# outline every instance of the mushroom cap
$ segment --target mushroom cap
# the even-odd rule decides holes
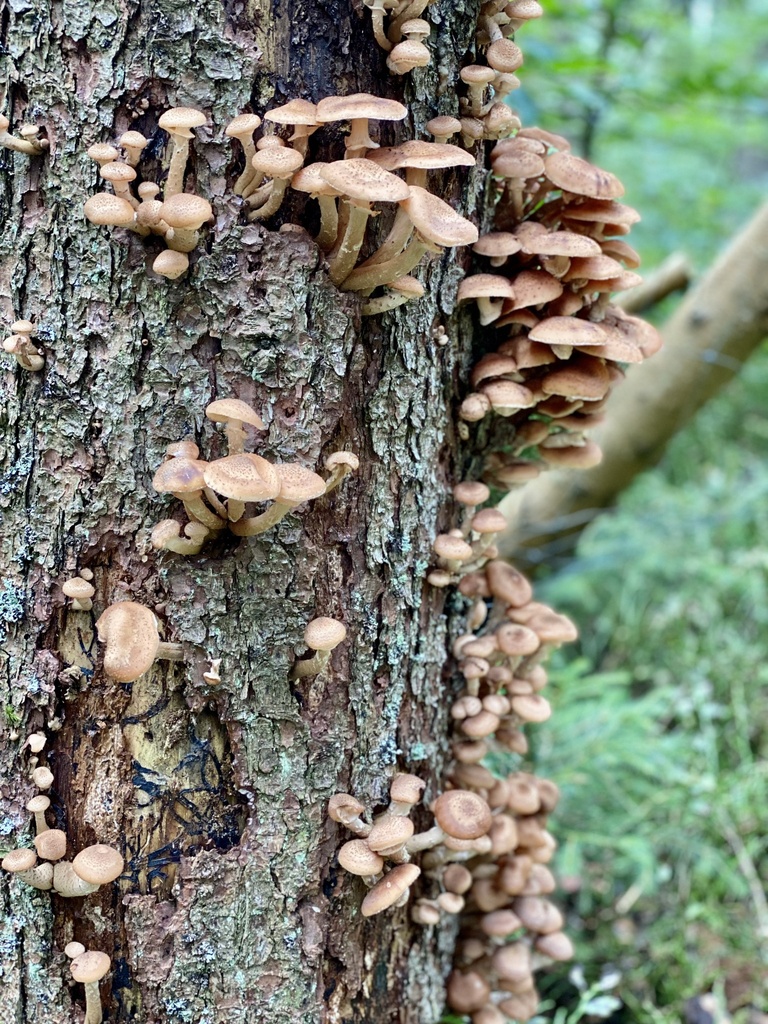
[[[336,648],[346,637],[347,631],[343,623],[330,617],[319,617],[310,621],[307,625],[304,632],[304,642],[310,648],[317,651],[330,651]]]
[[[107,974],[111,965],[110,957],[105,953],[98,951],[87,951],[74,958],[70,966],[71,973],[75,981],[86,984],[96,983]]]
[[[35,329],[34,324],[30,321],[26,319],[21,319],[12,323],[10,329],[13,334],[31,334]]]
[[[153,488],[160,493],[170,493],[181,494],[197,492],[203,489],[206,484],[204,473],[209,465],[204,461],[177,456],[162,463],[158,468],[153,477],[152,484]]]
[[[540,897],[532,896],[521,896],[514,900],[512,907],[527,929],[542,934],[547,934],[560,931],[563,925],[563,918],[561,913],[555,905]]]
[[[453,497],[458,502],[470,506],[475,506],[483,503],[489,499],[490,495],[490,490],[484,483],[477,481],[464,481],[454,486],[453,491]]]
[[[393,801],[412,804],[418,803],[421,798],[421,794],[426,785],[425,781],[414,775],[406,773],[398,773],[394,777],[390,786],[390,797]]]
[[[457,133],[461,130],[461,123],[459,119],[448,115],[440,115],[428,121],[425,127],[427,132],[432,135],[438,137],[449,137]]]
[[[530,952],[528,945],[522,942],[513,942],[498,948],[493,955],[493,968],[502,979],[514,981],[521,981],[529,977],[532,973]],[[519,917],[508,909],[496,913],[508,914],[517,919],[517,927],[522,926]]]
[[[271,110],[265,111],[264,120],[272,121],[276,123],[283,124],[313,126],[318,124],[317,116],[317,106],[309,101],[298,98]]]
[[[370,833],[366,838],[369,848],[376,852],[386,852],[401,847],[414,835],[414,824],[408,817],[388,814],[384,814],[373,826]]]
[[[425,169],[438,169],[459,166],[475,166],[475,158],[467,151],[457,146],[419,140],[408,140],[397,146],[381,148],[368,154],[365,159],[373,162],[390,171],[406,167]]]
[[[469,245],[477,242],[479,234],[477,228],[469,221],[456,212],[451,206],[428,191],[418,186],[410,186],[410,197],[403,201],[402,206],[422,237],[443,246]]]
[[[72,868],[79,877],[90,884],[101,885],[114,881],[122,873],[124,866],[124,858],[116,849],[104,844],[95,844],[82,850],[72,861]]]
[[[333,820],[339,823],[345,824],[361,814],[365,811],[364,805],[350,794],[339,793],[333,795],[330,799],[328,805],[328,816]]]
[[[81,943],[76,941],[72,941],[65,946],[63,951],[67,957],[74,959],[86,951],[86,947]]]
[[[470,791],[457,789],[448,791],[440,795],[435,802],[433,810],[438,825],[451,837],[464,840],[474,840],[487,833],[492,823],[492,813],[487,803],[478,795]]]
[[[117,149],[111,145],[106,143],[95,143],[88,148],[87,155],[92,159],[100,163],[104,163],[118,160],[120,155]]]
[[[499,626],[495,633],[499,649],[503,653],[512,657],[529,655],[534,653],[540,648],[540,640],[535,631],[519,623],[506,622]]]
[[[32,782],[40,789],[48,789],[53,785],[54,777],[50,769],[44,766],[41,766],[34,769],[32,773]]]
[[[545,375],[541,380],[541,387],[545,394],[590,401],[602,399],[610,388],[610,378],[607,368],[599,360],[589,356],[580,356]]]
[[[50,807],[51,801],[47,796],[41,795],[37,795],[29,800],[25,808],[31,813],[37,814],[45,812]]]
[[[396,866],[381,879],[366,895],[361,906],[361,912],[364,917],[370,917],[387,909],[397,902],[406,890],[414,883],[421,873],[421,868],[411,863],[407,863]]]
[[[452,560],[466,561],[472,557],[473,553],[471,546],[464,539],[455,537],[450,534],[440,534],[436,538],[433,544],[433,549],[437,555],[441,558]]]
[[[128,130],[122,134],[118,140],[119,145],[124,148],[135,149],[139,149],[143,150],[148,144],[148,139],[140,132],[133,130]]]
[[[194,460],[198,458],[199,454],[199,449],[195,442],[188,439],[184,439],[177,442],[173,442],[166,446],[165,453],[169,458],[182,457]]]
[[[203,476],[205,484],[221,495],[240,501],[266,501],[277,497],[280,489],[280,481],[276,467],[265,459],[252,453],[240,453],[216,460],[206,466]]]
[[[493,409],[507,409],[512,408],[517,409],[528,408],[536,404],[533,393],[526,387],[515,382],[503,379],[488,381],[482,385],[482,392],[488,399]]]
[[[517,150],[507,149],[502,151],[492,160],[492,173],[497,177],[513,179],[524,179],[537,177],[544,172],[544,162],[540,156],[520,146]]]
[[[135,219],[135,210],[127,200],[109,193],[97,193],[86,201],[83,208],[86,218],[92,223],[97,225],[126,226],[133,224]]]
[[[291,188],[315,195],[322,195],[337,196],[342,194],[321,176],[322,169],[328,166],[327,162],[317,161],[300,169],[291,180]]]
[[[327,470],[332,470],[338,466],[345,466],[349,467],[351,471],[356,471],[359,467],[359,460],[358,456],[351,452],[344,450],[340,450],[330,454],[324,461],[324,465]]]
[[[511,39],[499,39],[489,45],[486,52],[486,58],[491,68],[498,72],[505,73],[510,73],[514,72],[523,65],[524,61],[521,49]]]
[[[522,247],[525,252],[533,254],[551,256],[584,257],[601,254],[600,244],[595,239],[569,231],[553,231],[537,233],[525,238],[522,243]]]
[[[630,206],[611,200],[588,199],[578,203],[569,204],[562,215],[570,221],[581,221],[593,223],[600,223],[616,225],[632,225],[642,220],[639,212]]]
[[[164,200],[159,213],[161,219],[165,220],[171,227],[185,229],[197,229],[212,217],[213,211],[210,203],[202,197],[191,193],[179,193]]]
[[[447,980],[446,991],[448,1005],[454,1010],[463,1014],[473,1013],[483,1008],[489,1000],[491,993],[489,984],[477,971],[470,971],[465,972],[453,971]]]
[[[512,19],[517,20],[530,20],[538,18],[542,16],[544,12],[542,5],[536,0],[512,0],[505,9],[505,13]]]
[[[616,176],[595,166],[583,159],[566,152],[554,152],[544,159],[546,175],[552,183],[563,190],[596,199],[616,199],[624,195],[624,187]]]
[[[153,271],[159,275],[172,280],[176,279],[186,272],[189,267],[189,258],[187,254],[173,250],[167,249],[160,252],[155,259],[152,266]]]
[[[317,122],[324,123],[342,120],[364,119],[397,121],[405,119],[408,112],[406,107],[397,101],[383,98],[364,93],[327,97],[318,102],[316,112]]]
[[[34,867],[37,862],[37,854],[33,849],[21,848],[10,851],[6,854],[1,863],[2,868],[7,871],[13,873],[30,870]]]
[[[389,202],[399,202],[409,197],[411,190],[405,181],[367,158],[357,158],[331,162],[321,169],[320,176],[341,193],[357,201],[366,202],[380,201]]]
[[[287,463],[289,464],[279,464],[274,467],[279,478],[280,484],[279,492],[277,499],[281,504],[296,505],[321,496],[326,491],[326,483],[319,475],[297,464]]]
[[[75,599],[90,599],[95,593],[95,589],[90,583],[78,576],[65,581],[62,585],[62,592],[68,597]]]
[[[107,675],[121,682],[132,682],[150,668],[155,658],[159,644],[159,637],[156,618],[151,610],[135,602],[128,601],[110,605],[95,623],[99,640],[107,645],[104,661],[104,669]]]
[[[338,850],[338,859],[340,866],[352,874],[363,876],[371,876],[383,871],[384,861],[378,854],[371,850],[366,842],[358,838],[347,842]]]
[[[512,232],[491,232],[481,236],[473,247],[473,251],[481,255],[492,257],[505,257],[517,253],[522,247],[520,240]]]
[[[418,39],[405,39],[395,45],[390,52],[386,61],[388,68],[396,74],[404,74],[416,67],[424,67],[428,65],[431,57],[429,49]]]
[[[59,829],[49,829],[37,835],[33,841],[38,854],[41,859],[52,861],[58,860],[65,856],[67,844],[67,837],[65,832]]]
[[[225,134],[229,137],[246,137],[252,135],[255,130],[257,130],[261,123],[261,119],[258,115],[251,113],[244,113],[235,117],[225,128]]]
[[[606,331],[600,324],[574,317],[560,316],[544,318],[527,334],[530,340],[550,345],[597,346],[605,344],[609,338]]]
[[[552,275],[542,270],[524,270],[514,278],[513,283],[515,293],[514,308],[519,309],[531,306],[539,306],[559,297],[563,291],[563,284]]]
[[[404,36],[414,36],[426,38],[431,34],[431,26],[427,21],[421,18],[411,18],[402,23],[400,30]]]
[[[567,935],[560,931],[556,931],[538,937],[533,945],[536,951],[556,961],[566,961],[572,959],[574,955],[574,950],[572,942]]]
[[[487,508],[480,511],[474,515],[471,521],[471,528],[474,532],[482,534],[503,532],[507,525],[507,521],[503,514],[496,508]]]
[[[460,70],[460,78],[465,84],[472,85],[480,84],[484,85],[492,83],[496,77],[496,73],[494,69],[483,65],[468,65]]]
[[[135,169],[127,164],[119,161],[113,161],[103,165],[100,170],[100,176],[106,180],[112,182],[122,182],[133,181],[137,176]]]
[[[271,147],[258,150],[251,161],[253,168],[271,178],[285,179],[290,178],[300,169],[304,161],[303,155],[291,147]]]
[[[207,117],[204,113],[194,108],[184,107],[170,108],[159,117],[158,124],[162,129],[185,138],[192,138],[193,134],[190,129],[201,126],[206,123]]]
[[[405,275],[385,284],[391,290],[412,297],[418,298],[423,296],[425,291],[423,285],[415,278],[409,275]]]
[[[464,278],[459,285],[457,297],[458,302],[478,298],[502,298],[515,299],[515,293],[512,283],[509,279],[500,275],[488,274],[475,274]]]
[[[231,421],[248,424],[258,429],[264,429],[265,425],[260,416],[246,403],[237,399],[220,399],[214,401],[207,406],[205,410],[206,417],[214,422],[226,422]]]
[[[618,261],[602,253],[597,255],[582,257],[576,257],[571,259],[569,268],[562,279],[568,281],[577,281],[585,278],[591,282],[602,281],[610,281],[623,275],[624,269]]]

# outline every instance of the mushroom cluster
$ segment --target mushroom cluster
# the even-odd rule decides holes
[[[276,134],[266,134],[254,143],[253,134],[262,122],[255,114],[242,114],[226,128],[226,134],[239,140],[245,153],[246,167],[234,187],[250,209],[249,220],[265,220],[278,212],[288,187],[317,199],[320,211],[320,228],[315,240],[327,255],[331,280],[343,290],[355,290],[366,296],[379,287],[389,290],[366,305],[365,314],[385,311],[424,293],[421,285],[408,275],[427,252],[441,254],[445,248],[477,242],[477,229],[428,187],[427,174],[431,170],[475,165],[474,158],[458,147],[439,142],[411,140],[395,147],[382,148],[369,136],[370,121],[403,121],[408,109],[399,102],[366,94],[322,98],[316,105],[304,100],[294,100],[264,114],[264,121],[288,127],[293,132],[286,141]],[[352,130],[345,140],[345,159],[305,164],[308,137],[324,125],[349,121]],[[373,204],[399,204],[393,225],[382,245],[358,266],[369,221],[380,213]],[[395,172],[405,170],[405,179]]]
[[[64,860],[67,850],[67,836],[63,830],[49,827],[45,817],[52,801],[43,792],[28,801],[26,808],[35,818],[34,848],[18,848],[7,853],[0,866],[26,884],[41,890],[51,890],[63,897],[85,896],[116,879],[123,871],[124,859],[117,850],[104,844],[97,844],[84,848],[70,861]],[[53,776],[47,768],[35,768],[32,779],[40,789],[49,789],[53,782]]]
[[[12,334],[3,341],[3,348],[5,352],[14,356],[18,364],[24,369],[33,372],[42,370],[45,362],[43,350],[37,347],[31,340],[36,328],[30,320],[22,319],[12,323],[10,329]]]
[[[6,148],[33,157],[42,155],[49,147],[48,139],[40,136],[40,127],[32,124],[23,124],[19,131],[19,137],[13,135],[9,132],[10,122],[6,116],[0,114],[0,147]]]
[[[224,425],[228,449],[228,456],[208,462],[199,458],[199,447],[191,441],[179,441],[168,446],[165,459],[154,475],[152,485],[159,493],[170,493],[182,501],[190,521],[180,536],[180,524],[174,519],[163,520],[152,530],[151,543],[156,550],[167,550],[186,555],[198,554],[207,538],[226,528],[239,537],[255,536],[269,530],[300,505],[323,495],[338,485],[347,473],[358,467],[357,456],[348,452],[335,452],[325,460],[330,474],[328,479],[296,463],[273,464],[263,457],[244,450],[246,436],[245,425],[261,431],[265,426],[260,416],[246,403],[237,399],[220,399],[209,404],[205,411],[207,419]],[[246,504],[270,503],[264,511],[252,516],[245,516]]]
[[[431,0],[364,0],[364,4],[371,12],[373,34],[379,46],[388,53],[386,64],[392,74],[403,75],[418,67],[426,67],[430,62],[430,52],[424,41],[429,37],[431,29],[429,23],[420,17]],[[385,26],[385,18],[390,19]]]
[[[600,461],[601,454],[586,432],[601,421],[603,407],[613,386],[623,379],[625,364],[638,363],[655,353],[662,343],[654,327],[610,304],[610,294],[634,286],[641,278],[634,272],[640,257],[622,237],[640,217],[632,208],[618,201],[624,188],[615,176],[570,153],[566,140],[538,129],[522,128],[514,138],[498,143],[491,154],[492,172],[502,191],[496,214],[498,229],[480,238],[473,250],[488,263],[488,270],[466,277],[459,286],[458,301],[476,301],[481,324],[504,330],[501,341],[474,366],[471,375],[472,392],[462,402],[458,413],[468,437],[468,425],[490,414],[511,418],[515,435],[503,452],[492,452],[486,460],[486,480],[504,490],[526,481],[548,466],[587,468]]]
[[[190,140],[194,138],[193,129],[206,123],[206,114],[193,108],[181,107],[166,111],[157,122],[171,136],[172,150],[162,199],[157,198],[161,190],[155,182],[143,181],[136,187],[137,196],[133,195],[132,186],[139,176],[137,170],[143,151],[150,141],[135,129],[123,133],[117,141],[117,146],[101,143],[91,145],[87,154],[98,164],[100,177],[112,185],[113,192],[98,192],[84,203],[84,215],[92,224],[125,227],[142,236],[157,235],[163,238],[168,247],[155,258],[152,269],[159,275],[171,279],[179,278],[189,267],[189,254],[197,247],[201,227],[212,219],[213,213],[210,203],[200,196],[184,191],[184,175],[189,156]]]

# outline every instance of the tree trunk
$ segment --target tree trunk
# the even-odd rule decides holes
[[[424,773],[433,786],[446,757],[447,705],[440,695],[447,627],[440,592],[423,583],[457,448],[450,412],[455,383],[466,371],[469,353],[433,340],[439,324],[455,339],[456,255],[431,263],[425,299],[391,315],[360,319],[360,300],[333,287],[318,249],[306,234],[278,232],[280,222],[316,226],[313,204],[294,192],[286,214],[264,225],[245,225],[231,187],[242,167],[242,151],[222,135],[225,124],[250,104],[257,113],[289,99],[359,91],[406,98],[412,115],[396,132],[382,125],[382,141],[418,137],[428,117],[455,111],[456,96],[439,83],[458,81],[457,59],[471,42],[475,22],[460,3],[442,14],[431,66],[411,80],[389,76],[366,12],[336,0],[310,9],[238,1],[73,2],[6,6],[1,28],[9,85],[5,109],[14,124],[42,123],[51,146],[44,160],[3,151],[0,289],[4,316],[35,321],[46,361],[42,373],[29,373],[6,359],[3,366],[0,699],[0,848],[30,845],[30,732],[45,731],[48,743],[38,759],[55,774],[49,823],[66,830],[70,853],[98,841],[123,849],[127,867],[119,881],[84,899],[62,899],[3,877],[0,883],[0,1022],[7,1024],[63,1024],[80,1019],[83,989],[72,981],[62,947],[73,938],[113,957],[112,984],[101,986],[106,1020],[162,1024],[430,1021],[440,1017],[452,936],[414,927],[402,909],[365,921],[358,914],[364,886],[333,866],[341,831],[324,816],[329,795],[347,789],[375,807],[396,767]],[[155,522],[181,511],[177,500],[154,493],[150,481],[168,442],[194,437],[205,459],[225,455],[224,440],[202,413],[212,398],[233,396],[252,403],[268,424],[256,451],[318,470],[325,455],[344,447],[360,454],[361,470],[330,495],[304,507],[263,537],[239,540],[228,533],[191,558],[151,550],[148,537]],[[86,223],[81,204],[101,186],[84,150],[134,127],[152,140],[140,167],[145,180],[159,180],[168,136],[155,128],[163,109],[197,105],[210,116],[192,144],[186,183],[213,203],[216,220],[180,281],[166,281],[149,272],[158,242]],[[157,610],[166,639],[183,643],[183,662],[160,662],[134,683],[114,683],[102,671],[93,622],[106,605],[126,597]],[[323,614],[344,620],[349,634],[324,675],[292,683],[288,677],[308,620]],[[59,585],[85,567],[94,573],[94,612],[71,611]],[[476,205],[483,175],[441,173],[439,190],[465,209]],[[341,134],[327,128],[315,159],[341,159]],[[209,687],[201,674],[220,657],[222,684]]]

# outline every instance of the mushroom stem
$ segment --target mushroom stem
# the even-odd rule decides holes
[[[93,982],[88,982],[84,984],[86,1004],[86,1008],[84,1024],[101,1024],[103,1016],[103,1011],[99,988],[99,982],[95,981]]]
[[[221,519],[209,509],[207,507],[202,500],[201,492],[196,492],[193,494],[175,493],[174,496],[183,502],[186,511],[189,516],[206,526],[210,529],[216,531],[223,529],[226,525],[226,520]]]
[[[415,835],[406,843],[405,849],[410,854],[421,852],[425,850],[431,849],[443,842],[447,835],[440,826],[435,825],[426,832]]]
[[[228,511],[226,505],[222,502],[211,488],[207,487],[204,490],[205,497],[218,515],[223,519],[228,519]],[[231,449],[230,447],[230,453],[235,454]]]
[[[44,152],[43,147],[38,143],[23,139],[16,138],[5,130],[0,133],[0,146],[31,156],[39,156]]]
[[[189,154],[189,139],[175,133],[171,133],[173,148],[167,179],[163,195],[164,200],[183,192],[184,174]]]
[[[241,519],[229,525],[231,530],[236,536],[253,536],[263,533],[281,521],[295,506],[291,504],[284,504],[276,500],[266,511],[257,516],[246,519]]]
[[[368,219],[376,214],[371,209],[369,204],[362,206],[355,203],[349,203],[349,217],[343,238],[336,252],[330,259],[330,277],[332,282],[338,286],[347,278],[354,267],[363,242]]]
[[[347,278],[342,282],[341,289],[369,292],[378,286],[385,285],[409,273],[420,261],[423,255],[428,251],[437,252],[443,251],[425,241],[417,234],[405,249],[393,259],[367,267],[353,270]]]
[[[168,230],[165,234],[166,242],[169,249],[177,252],[188,253],[193,251],[197,246],[199,239],[199,232],[195,229],[175,227]]]
[[[291,675],[294,679],[317,675],[324,670],[330,659],[331,651],[316,651],[311,658],[299,660],[294,665]]]
[[[406,247],[414,230],[412,221],[405,210],[399,207],[393,223],[387,236],[376,251],[366,260],[361,265],[361,269],[383,263],[395,258]]]
[[[376,315],[396,308],[406,303],[412,299],[412,296],[392,291],[387,294],[375,298],[364,304],[361,309],[361,315],[365,316]]]
[[[319,203],[321,220],[319,232],[315,239],[318,246],[326,252],[332,249],[335,243],[338,230],[338,212],[335,196],[319,194],[316,197]]]
[[[243,147],[245,155],[245,167],[235,183],[233,190],[236,195],[243,195],[245,189],[251,182],[256,173],[251,162],[256,153],[255,143],[252,134],[248,136],[239,135],[238,137]]]
[[[245,502],[231,498],[227,499],[227,515],[229,522],[235,522],[241,519],[245,510]]]
[[[274,179],[272,185],[269,197],[265,203],[256,210],[248,215],[249,222],[270,217],[277,213],[282,203],[285,191],[289,183],[289,178],[282,179]]]
[[[155,656],[155,660],[163,660],[178,661],[183,660],[183,645],[179,643],[167,642],[161,641],[158,646]]]
[[[419,18],[424,10],[428,5],[431,0],[413,0],[390,24],[388,34],[389,39],[393,43],[397,43],[401,41],[402,37],[402,25],[407,21],[411,19]]]

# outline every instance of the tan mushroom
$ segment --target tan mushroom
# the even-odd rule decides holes
[[[317,120],[321,123],[350,120],[352,128],[351,134],[345,139],[346,155],[350,159],[364,156],[366,150],[378,148],[378,144],[371,140],[368,131],[368,120],[401,121],[407,116],[407,107],[396,101],[363,93],[323,98],[317,105]]]
[[[361,912],[364,917],[369,917],[379,913],[393,906],[402,905],[406,900],[411,885],[417,880],[421,873],[421,868],[411,863],[397,865],[382,878],[367,894],[361,906]]]
[[[189,141],[195,137],[191,129],[202,126],[207,120],[206,115],[197,109],[184,107],[170,109],[161,115],[158,121],[158,126],[170,134],[173,146],[169,169],[164,191],[164,201],[184,191],[184,174],[189,154]]]
[[[206,487],[227,498],[226,506],[228,519],[231,525],[239,521],[244,513],[246,502],[262,502],[278,497],[281,483],[277,468],[266,459],[251,453],[239,453],[214,461],[206,466],[203,474]]]
[[[260,515],[247,519],[242,519],[230,525],[232,532],[239,536],[253,536],[264,532],[280,522],[284,516],[304,502],[319,497],[325,493],[326,484],[319,475],[297,464],[279,464],[274,467],[279,479],[280,489],[273,505]]]
[[[283,105],[268,111],[264,114],[265,121],[269,121],[279,124],[292,126],[294,130],[288,141],[293,144],[293,148],[300,153],[302,157],[306,157],[309,137],[321,126],[316,116],[317,110],[316,105],[304,99],[294,99]]]
[[[99,641],[105,644],[104,671],[110,677],[121,682],[132,682],[148,670],[156,659],[180,660],[183,655],[181,644],[161,642],[158,631],[157,619],[151,610],[135,602],[126,601],[111,605],[104,611],[95,624]]]
[[[229,455],[239,454],[243,452],[246,435],[243,425],[247,424],[258,430],[266,429],[262,419],[251,406],[239,399],[218,399],[209,404],[205,410],[206,417],[214,423],[224,423]]]
[[[99,988],[99,982],[109,971],[111,964],[110,957],[105,953],[94,951],[86,951],[72,961],[70,968],[74,980],[84,984],[86,1001],[86,1009],[83,1024],[101,1024],[103,1012]]]
[[[302,678],[320,673],[328,663],[332,651],[345,639],[347,631],[343,623],[338,620],[327,617],[320,617],[310,621],[304,632],[304,641],[307,646],[316,652],[313,656],[296,662],[292,671],[292,678]]]
[[[261,124],[261,120],[257,115],[250,113],[244,113],[234,118],[225,129],[225,136],[232,138],[237,138],[243,148],[245,156],[245,167],[235,183],[233,190],[236,195],[242,195],[244,189],[250,182],[254,176],[254,172],[251,161],[256,154],[256,150],[253,139],[253,134]]]

